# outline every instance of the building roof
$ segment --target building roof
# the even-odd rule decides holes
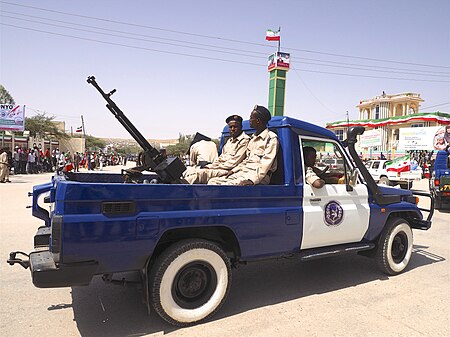
[[[392,125],[405,123],[415,121],[431,121],[436,122],[440,124],[450,124],[450,114],[442,112],[436,112],[432,113],[419,113],[403,116],[398,116],[380,119],[353,120],[349,121],[340,121],[329,123],[327,123],[326,128],[329,129],[340,127],[362,126],[367,127],[379,127],[387,125]]]

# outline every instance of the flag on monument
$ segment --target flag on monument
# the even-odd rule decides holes
[[[280,41],[280,33],[279,29],[278,31],[267,30],[266,33],[266,40],[269,41]]]
[[[81,126],[77,128],[76,131],[77,132],[82,132],[82,126]]]
[[[410,155],[406,155],[395,159],[391,161],[386,162],[386,170],[389,171],[397,172],[397,173],[410,171],[411,166],[410,159]]]

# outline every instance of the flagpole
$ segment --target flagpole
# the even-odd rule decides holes
[[[83,138],[85,138],[85,129],[83,115],[81,115],[82,127],[83,134]]]
[[[278,47],[278,52],[280,52],[281,35],[281,28],[279,25],[279,31],[278,29],[279,34]]]
[[[71,137],[73,137],[73,127],[71,125]]]

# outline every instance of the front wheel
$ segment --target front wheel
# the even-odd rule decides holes
[[[411,228],[406,220],[399,218],[394,218],[389,220],[381,234],[378,244],[378,247],[376,257],[377,263],[380,270],[389,275],[395,275],[401,273],[407,266],[411,258],[413,243],[413,236]]]
[[[151,270],[149,280],[150,284],[150,300],[155,311],[165,320],[173,325],[184,326],[199,322],[210,317],[221,307],[227,296],[231,282],[231,265],[229,259],[221,248],[212,242],[201,240],[185,240],[172,245],[159,256]]]

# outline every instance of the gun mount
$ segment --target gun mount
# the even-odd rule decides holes
[[[111,98],[111,96],[117,91],[114,89],[106,94],[96,81],[94,76],[90,76],[87,80],[88,83],[93,85],[100,93],[107,103],[106,106],[136,141],[140,145],[143,150],[142,161],[141,165],[132,168],[127,170],[122,170],[125,182],[136,181],[139,176],[146,170],[155,172],[162,183],[181,183],[182,181],[181,175],[186,169],[186,167],[178,157],[174,157],[168,158],[152,146],[150,144],[136,128]]]

